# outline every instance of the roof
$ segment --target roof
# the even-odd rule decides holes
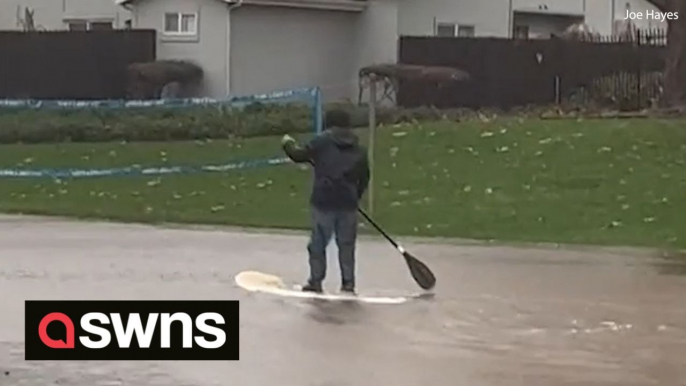
[[[275,6],[303,8],[337,10],[350,11],[363,11],[367,6],[369,0],[216,0],[228,4],[239,4],[265,6]],[[115,4],[122,6],[129,5],[139,0],[115,0]]]
[[[126,5],[134,2],[136,0],[115,0],[115,4],[118,5]],[[234,3],[237,1],[231,0],[217,0],[227,3]]]
[[[442,83],[466,81],[470,79],[470,74],[460,69],[451,67],[441,66],[429,66],[402,64],[382,64],[363,67],[359,72],[359,77],[366,77],[372,75],[400,80],[417,80],[432,81]]]

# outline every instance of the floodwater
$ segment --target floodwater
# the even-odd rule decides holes
[[[358,385],[430,386],[437,385],[622,385],[686,385],[686,259],[667,259],[633,250],[555,249],[528,249],[498,246],[418,244],[404,245],[433,269],[438,279],[434,297],[396,305],[325,303],[246,292],[234,284],[234,276],[245,269],[280,275],[285,281],[300,282],[306,276],[305,237],[301,235],[243,233],[229,230],[166,229],[142,226],[3,217],[0,224],[0,386],[72,385],[77,386],[155,385],[192,386],[228,385],[331,386]],[[241,300],[241,360],[236,362],[28,362],[23,359],[23,301],[40,299],[167,300]],[[418,292],[402,260],[383,239],[363,239],[359,246],[359,291],[394,295]],[[327,288],[335,291],[339,282],[337,265],[332,255]]]

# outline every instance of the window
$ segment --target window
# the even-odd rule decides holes
[[[474,37],[475,35],[475,27],[471,25],[461,25],[458,27],[458,31],[457,36],[460,37]]]
[[[68,22],[68,27],[69,31],[87,31],[88,29],[88,25],[87,21],[70,21],[72,22]]]
[[[113,28],[112,22],[91,22],[89,25],[89,29],[92,30],[112,30]]]
[[[514,33],[514,38],[517,39],[528,39],[529,37],[529,26],[523,25],[517,25],[519,26],[515,26]]]
[[[190,13],[166,13],[165,16],[164,31],[168,34],[176,34],[191,35],[196,33],[197,29],[197,15]]]
[[[455,37],[456,24],[452,23],[438,23],[437,25],[436,32],[436,36],[443,37]]]
[[[101,21],[77,20],[71,20],[67,22],[68,30],[71,31],[109,30],[113,30],[113,22],[100,20]]]

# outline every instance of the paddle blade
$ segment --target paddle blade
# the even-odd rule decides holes
[[[430,290],[435,286],[436,280],[435,276],[429,268],[422,262],[410,254],[409,252],[403,251],[403,255],[406,261],[412,276],[419,286],[425,290]]]

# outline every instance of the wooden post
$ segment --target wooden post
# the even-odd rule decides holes
[[[369,133],[368,154],[371,176],[368,191],[368,197],[369,201],[368,206],[368,211],[373,214],[374,202],[374,181],[375,177],[374,168],[374,154],[375,142],[376,120],[376,102],[377,91],[376,78],[373,74],[369,76],[370,84],[369,111]]]

